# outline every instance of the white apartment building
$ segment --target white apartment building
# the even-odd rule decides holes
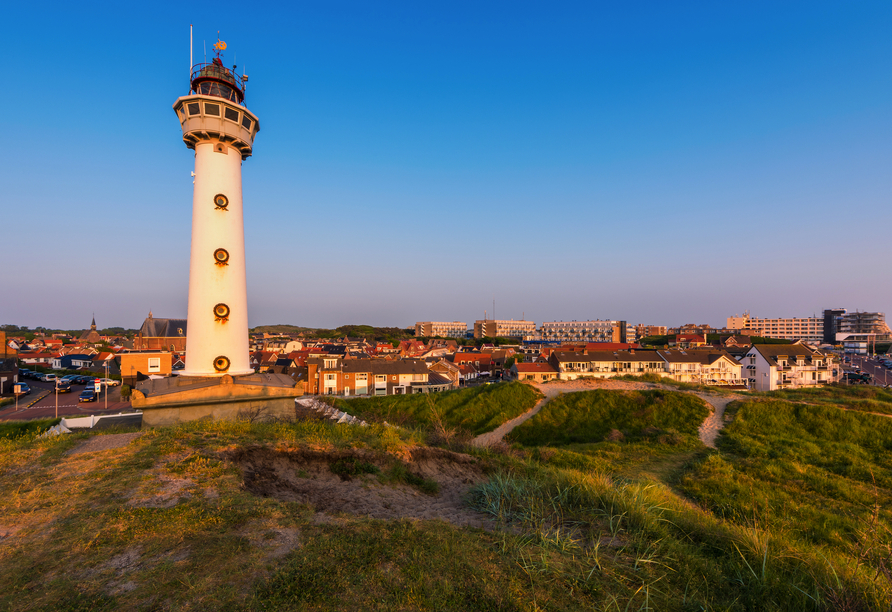
[[[816,317],[804,318],[761,318],[751,317],[747,312],[741,316],[728,317],[726,327],[730,329],[735,329],[750,335],[795,341],[801,340],[820,344],[823,340],[824,322],[823,318]]]
[[[534,322],[525,320],[490,320],[477,320],[474,324],[474,337],[479,338],[488,337],[492,338],[499,337],[511,337],[522,338],[535,335],[536,331],[536,327]]]
[[[542,323],[539,332],[541,340],[567,342],[634,342],[635,332],[634,327],[627,326],[624,321],[604,320],[590,320],[586,321],[559,321]],[[627,330],[631,327],[633,340],[620,340],[620,330]]]
[[[454,322],[432,322],[416,322],[415,327],[415,337],[432,337],[463,338],[466,336],[467,326],[464,322],[452,321]]]
[[[756,391],[771,391],[779,389],[819,386],[833,382],[839,379],[841,372],[834,356],[814,350],[803,344],[798,343],[791,345],[753,345],[746,354],[738,359],[743,367],[743,377],[748,380],[750,389]]]

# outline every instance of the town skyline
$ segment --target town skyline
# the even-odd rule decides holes
[[[229,44],[223,59],[250,74],[246,103],[261,123],[253,157],[243,165],[249,326],[280,323],[327,328],[348,324],[407,327],[420,320],[521,319],[548,321],[599,318],[672,326],[694,323],[716,325],[746,310],[759,317],[808,317],[832,307],[888,312],[892,289],[877,272],[888,245],[892,116],[885,60],[892,48],[885,31],[892,9],[881,1],[854,5],[753,3],[741,8],[696,3],[683,7],[527,6],[369,7],[360,3],[254,11],[252,21],[200,2],[173,22],[167,14],[118,13],[61,6],[45,15],[21,4],[10,9],[10,22],[41,22],[37,35],[17,28],[1,44],[18,59],[9,69],[5,104],[16,152],[6,165],[6,211],[14,220],[4,242],[19,257],[0,323],[82,330],[94,311],[101,327],[137,327],[150,310],[162,317],[185,317],[187,307],[192,153],[184,148],[172,104],[187,92],[188,24],[195,23],[195,62],[219,36]],[[45,91],[48,65],[64,112]],[[68,68],[58,69],[61,40]]]

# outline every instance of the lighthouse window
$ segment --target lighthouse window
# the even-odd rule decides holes
[[[211,104],[205,103],[205,113],[209,115],[220,116],[220,109],[219,105],[215,104]]]
[[[238,122],[239,118],[239,113],[231,108],[225,108],[224,111],[225,118],[233,121]]]
[[[246,115],[242,117],[242,124],[245,129],[250,130],[252,125],[252,122],[250,118]]]
[[[189,103],[188,106],[188,111],[190,116],[195,115],[199,115],[200,113],[200,105],[197,103]]]

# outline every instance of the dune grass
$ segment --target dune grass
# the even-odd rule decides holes
[[[795,402],[825,404],[844,407],[854,410],[884,414],[892,414],[892,390],[870,385],[839,385],[835,384],[818,387],[780,390],[768,393],[753,393],[754,396],[768,397]]]
[[[531,409],[541,396],[533,386],[516,382],[487,385],[433,394],[416,394],[404,396],[386,396],[345,400],[340,398],[334,400],[337,407],[346,412],[370,421],[386,421],[390,423],[412,427],[430,428],[439,422],[448,427],[461,430],[471,435],[478,435],[494,429],[503,423]]]
[[[234,449],[258,447],[280,450],[338,451],[348,449],[397,458],[424,443],[426,418],[414,395],[400,398],[381,413],[400,415],[401,408],[419,429],[338,425],[329,422],[265,423],[199,421],[145,432],[124,449],[69,455],[91,432],[40,439],[34,431],[0,438],[0,532],[13,534],[0,540],[0,609],[9,610],[555,610],[766,610],[888,610],[891,604],[892,508],[892,424],[889,419],[775,399],[741,401],[716,450],[706,449],[696,440],[696,427],[709,411],[697,398],[669,392],[571,394],[552,401],[559,407],[526,433],[531,444],[475,452],[489,474],[468,492],[471,507],[493,518],[492,530],[459,529],[441,521],[411,520],[386,521],[339,514],[321,519],[310,505],[254,495],[245,488],[239,467],[227,458]],[[443,409],[453,423],[478,422],[482,400],[477,400]],[[613,428],[629,433],[624,440],[603,441]],[[436,501],[436,491],[417,487],[417,495]],[[404,474],[381,474],[388,479],[413,485]],[[581,439],[559,435],[561,430],[582,431]],[[167,502],[147,505],[137,501],[159,497]],[[681,439],[666,445],[666,431]]]
[[[538,414],[515,429],[508,437],[510,441],[529,446],[557,446],[575,443],[599,442],[618,431],[624,439],[638,439],[646,437],[668,436],[676,440],[685,435],[696,436],[698,427],[711,411],[704,401],[693,395],[659,390],[622,392],[603,390],[588,391],[564,394],[546,404]]]
[[[40,433],[59,423],[61,418],[45,418],[47,419],[21,420],[0,421],[0,438],[15,438],[29,434],[36,433]]]

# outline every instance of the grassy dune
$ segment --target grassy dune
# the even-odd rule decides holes
[[[459,429],[469,434],[476,435],[490,431],[505,422],[531,409],[541,396],[535,388],[529,385],[514,382],[480,386],[435,394],[417,394],[405,396],[386,396],[345,400],[336,398],[335,403],[340,409],[368,420],[381,421],[414,427],[429,428],[440,422],[447,427]]]
[[[625,439],[637,439],[667,434],[696,436],[698,427],[709,414],[710,408],[698,397],[677,392],[657,391],[638,391],[622,392],[603,390],[581,392],[564,394],[546,404],[538,414],[514,430],[509,437],[511,441],[530,446],[557,446],[576,443],[601,442],[613,432],[620,432]]]
[[[880,387],[865,385],[830,385],[822,387],[784,390],[759,395],[776,399],[783,399],[795,402],[823,404],[843,407],[854,410],[884,414],[892,414],[892,391]]]
[[[403,487],[403,499],[438,506],[444,499],[411,483],[417,474],[436,479],[436,467],[446,451],[425,447],[427,417],[417,395],[369,402],[369,414],[403,416],[418,428],[359,427],[319,422],[289,423],[197,422],[147,431],[124,447],[92,453],[71,454],[81,443],[103,437],[84,433],[44,439],[24,430],[0,438],[0,609],[7,610],[569,610],[798,610],[887,610],[892,605],[890,513],[892,498],[892,423],[880,417],[772,399],[741,402],[716,451],[698,444],[695,427],[708,411],[696,398],[670,393],[587,392],[554,401],[558,409],[526,422],[522,438],[500,452],[468,449],[473,457],[442,469],[443,474],[474,468],[478,482],[467,485],[465,511],[490,518],[487,529],[457,527],[442,520],[383,520],[329,510],[325,514],[293,494],[304,484],[332,486],[377,499],[384,487]],[[432,397],[450,423],[474,428],[523,410],[536,397],[506,385],[500,393],[518,393],[517,407],[495,402],[485,388]],[[331,457],[329,478],[297,459]],[[613,428],[628,433],[624,440],[603,441]],[[239,457],[263,455],[267,462],[244,463]],[[353,457],[355,470],[344,470],[345,456]],[[663,436],[672,430],[679,439],[670,444]]]

